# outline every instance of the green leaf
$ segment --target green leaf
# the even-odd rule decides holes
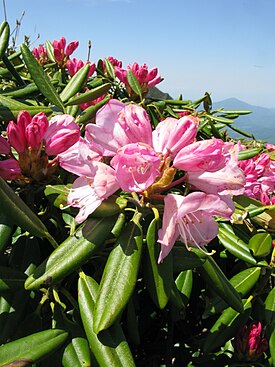
[[[272,366],[275,367],[275,330],[274,330],[271,335],[269,339],[269,350],[271,355],[272,361]]]
[[[45,45],[47,53],[47,55],[50,61],[54,63],[56,63],[56,60],[54,56],[54,51],[52,43],[48,40],[46,40]]]
[[[0,239],[1,237],[0,246],[0,253],[4,250],[9,243],[13,232],[14,224],[10,222],[9,217],[9,216],[1,211],[0,214]]]
[[[209,332],[204,343],[203,350],[208,353],[216,350],[221,347],[236,334],[243,324],[245,324],[249,317],[251,313],[251,308],[252,306],[250,302],[246,300],[243,300],[243,313],[239,313],[235,310],[230,307],[225,310],[212,327]]]
[[[127,80],[131,88],[134,92],[134,93],[140,97],[140,100],[142,100],[142,90],[140,84],[135,75],[131,69],[128,69],[127,72],[127,76],[126,74]]]
[[[193,273],[191,269],[184,271],[179,274],[175,281],[177,288],[180,292],[184,302],[185,306],[187,305],[190,298],[191,293],[193,285]]]
[[[103,331],[97,335],[94,331],[94,311],[95,303],[99,290],[98,284],[91,278],[82,273],[81,272],[78,284],[78,296],[80,313],[84,328],[92,351],[100,367],[110,366],[115,367],[134,367],[135,365],[131,352],[119,323],[115,322],[109,329]]]
[[[269,255],[272,249],[272,238],[270,234],[265,232],[261,233],[258,233],[251,237],[249,241],[249,248],[252,250],[255,257],[264,257]]]
[[[90,65],[86,64],[79,70],[77,72],[69,81],[65,88],[63,90],[60,95],[62,102],[66,102],[67,101],[77,93],[81,90],[87,78],[90,69]]]
[[[250,148],[243,150],[239,151],[238,155],[238,159],[239,161],[242,160],[250,159],[254,157],[259,154],[262,150],[261,148]]]
[[[209,287],[213,289],[228,305],[238,312],[243,312],[243,307],[240,295],[239,294],[228,280],[222,271],[214,260],[210,255],[202,266],[196,270],[201,274],[203,280],[207,282]]]
[[[219,223],[219,230],[218,237],[221,243],[231,254],[244,261],[250,264],[255,265],[257,262],[250,253],[248,245],[243,241],[236,235],[235,234],[230,226],[224,223]]]
[[[264,304],[265,308],[264,314],[265,318],[266,324],[273,325],[271,324],[275,325],[275,286],[269,293],[265,300]]]
[[[65,331],[56,329],[51,330],[45,330],[11,342],[4,345],[0,346],[0,365],[2,366],[7,365],[13,363],[18,365],[27,366],[27,363],[31,364],[40,360],[52,353],[62,345],[65,341],[68,335]]]
[[[32,54],[28,47],[23,43],[20,48],[23,58],[34,82],[37,86],[42,94],[52,103],[58,107],[64,112],[64,106],[60,98],[50,80],[48,76]]]
[[[113,65],[109,60],[110,59],[106,58],[104,60],[105,67],[108,75],[112,80],[115,80],[116,78],[114,70],[114,66]]]
[[[66,104],[66,106],[77,105],[88,102],[92,101],[102,96],[108,92],[111,86],[111,85],[109,82],[98,87],[86,92],[79,95],[75,97],[70,99]]]
[[[107,95],[104,99],[93,106],[91,106],[84,110],[82,114],[80,116],[78,120],[78,123],[81,124],[86,124],[92,120],[96,115],[96,112],[102,107],[110,100],[111,96]]]
[[[106,264],[104,270],[100,284],[98,296],[95,307],[94,326],[94,331],[98,333],[113,324],[128,302],[136,284],[142,250],[142,229],[139,223],[140,213],[136,213],[117,240],[115,248],[110,253]]]
[[[0,177],[0,199],[3,212],[8,215],[11,221],[19,226],[33,235],[44,238],[44,237],[49,238],[50,236],[45,226],[42,222],[31,210],[18,195],[17,196],[10,186]]]
[[[1,60],[8,46],[10,33],[10,29],[9,25],[5,20],[0,26],[0,58]]]
[[[2,292],[12,291],[20,289],[24,289],[24,282],[26,278],[26,275],[20,271],[8,267],[0,266],[0,294],[4,293]]]
[[[246,296],[255,285],[259,279],[261,271],[261,267],[252,267],[247,269],[246,269],[235,275],[230,279],[230,282],[235,289],[240,295],[242,297]],[[227,304],[222,298],[218,296],[214,296],[214,298],[210,301],[208,306],[203,315],[203,318],[206,318],[213,315],[213,314],[221,312],[223,309],[227,308]]]
[[[148,228],[146,237],[147,249],[145,256],[144,271],[144,279],[149,293],[152,299],[157,306],[161,309],[165,307],[168,302],[171,292],[172,281],[174,283],[173,274],[173,259],[171,253],[167,256],[163,262],[159,264],[157,263],[160,251],[160,247],[157,243],[157,239],[158,219],[154,218],[150,224]]]
[[[54,285],[67,276],[76,270],[90,259],[93,254],[103,247],[106,239],[107,239],[116,220],[116,217],[108,217],[97,219],[95,218],[87,221],[86,224],[77,231],[74,236],[69,237],[40,265],[36,269],[33,274],[29,276],[25,283],[25,288],[28,290],[33,290]]]
[[[196,249],[194,248],[190,249],[192,250],[187,250],[185,246],[183,245],[179,245],[181,246],[174,246],[172,250],[173,260],[173,264],[174,272],[179,272],[184,271],[189,269],[193,269],[201,266],[206,261],[207,257],[207,255],[206,255],[200,251],[196,251]]]

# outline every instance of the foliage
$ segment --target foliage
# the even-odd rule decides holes
[[[23,174],[15,178],[0,178],[0,325],[0,366],[135,366],[275,366],[275,296],[273,270],[275,265],[274,234],[274,207],[243,195],[233,196],[235,211],[231,220],[215,215],[215,220],[218,224],[218,234],[204,247],[186,247],[178,238],[170,253],[159,263],[160,249],[158,235],[163,216],[163,200],[148,191],[149,199],[135,192],[131,194],[118,189],[80,224],[75,219],[78,210],[72,205],[67,207],[67,196],[76,176],[58,165],[43,179]],[[63,48],[63,53],[56,53],[52,43],[48,41],[46,47],[32,54],[27,45],[22,44],[19,51],[9,49],[9,25],[4,21],[0,28],[0,72],[1,76],[0,117],[2,136],[6,137],[8,122],[17,119],[23,109],[33,116],[43,111],[49,118],[63,114],[72,115],[83,137],[86,125],[95,122],[97,112],[112,99],[140,106],[149,114],[151,126],[155,129],[160,121],[185,115],[197,117],[199,124],[196,137],[198,141],[215,138],[232,143],[229,133],[235,118],[250,111],[212,111],[209,93],[196,101],[161,99],[146,94],[151,85],[143,78],[141,83],[135,71],[138,66],[128,69],[122,83],[116,76],[116,62],[112,58],[99,60],[91,75],[92,63],[83,64],[73,76],[69,74],[67,64],[71,50]],[[252,320],[262,323],[265,334],[253,335],[257,343],[253,353],[242,344],[242,354],[234,337],[245,324],[249,325]],[[246,147],[240,153],[240,160],[251,159],[263,152],[269,153],[263,143],[243,138],[242,144]],[[178,170],[171,192],[168,183],[159,193],[186,194],[190,188],[187,183],[183,186],[183,170]],[[22,156],[12,147],[13,158],[22,164]],[[155,71],[146,70],[153,81],[160,82]],[[5,162],[4,146],[0,152],[1,162]],[[52,158],[44,164],[53,166],[57,159]],[[258,348],[268,339],[269,348]],[[46,144],[40,152],[42,158],[48,148]]]

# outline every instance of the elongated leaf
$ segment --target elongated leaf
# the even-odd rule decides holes
[[[58,107],[64,112],[64,106],[60,98],[50,80],[48,76],[32,54],[28,47],[23,43],[20,48],[23,58],[34,82],[37,86],[42,94],[52,103]]]
[[[90,66],[91,65],[87,64],[81,68],[69,81],[65,88],[63,90],[60,95],[62,102],[66,102],[67,101],[82,89],[83,85],[87,78],[90,68]]]
[[[15,363],[20,366],[20,361],[23,367],[28,365],[26,363],[24,366],[23,362],[31,364],[40,360],[44,358],[53,352],[61,346],[65,341],[68,335],[65,331],[57,329],[51,330],[46,330],[11,342],[4,345],[0,346],[0,366],[7,365],[13,363],[16,365]]]
[[[128,224],[118,239],[115,247],[111,252],[108,258],[100,284],[100,286],[95,308],[94,325],[94,331],[98,333],[113,324],[126,305],[134,289],[137,278],[142,249],[142,230],[139,221],[140,216],[138,212]]]
[[[260,148],[247,148],[249,149],[241,150],[238,155],[238,160],[244,160],[249,159],[254,157],[260,153],[262,149]]]
[[[116,216],[107,218],[93,219],[88,221],[85,226],[80,228],[75,235],[65,240],[34,272],[25,282],[25,288],[29,290],[38,289],[41,287],[47,287],[55,284],[87,262],[95,252],[102,248],[106,239],[107,239],[116,220]]]
[[[2,292],[13,291],[19,289],[24,289],[24,282],[26,278],[25,274],[19,271],[12,268],[0,266],[0,294],[4,293]]]
[[[142,90],[140,84],[135,75],[131,69],[128,69],[127,72],[127,80],[131,88],[134,92],[134,93],[140,97],[140,100],[142,100]]]
[[[0,59],[2,59],[2,57],[4,54],[8,46],[10,33],[10,29],[9,25],[5,20],[0,26]]]
[[[206,255],[200,251],[195,251],[197,250],[193,248],[189,251],[187,250],[185,246],[181,245],[182,246],[174,246],[172,250],[173,260],[173,266],[174,272],[179,272],[184,271],[189,269],[193,269],[201,266],[206,261],[207,257],[207,255]]]
[[[252,267],[242,271],[231,278],[230,282],[238,293],[243,297],[246,296],[255,285],[260,277],[261,269],[260,267]],[[203,318],[206,318],[212,315],[220,312],[227,307],[227,303],[219,296],[215,296],[209,303],[203,315]]]
[[[48,115],[52,113],[53,112],[51,108],[47,107],[33,106],[28,106],[24,108],[12,108],[0,106],[0,119],[6,122],[8,122],[12,120],[16,120],[16,119],[18,115],[21,110],[25,110],[29,112],[31,116],[33,116],[40,112],[43,112]]]
[[[115,80],[116,78],[114,70],[114,66],[113,65],[109,60],[110,59],[106,58],[104,60],[105,67],[108,75],[112,80]]]
[[[107,330],[102,331],[98,336],[94,331],[94,311],[95,303],[99,290],[98,284],[91,278],[82,273],[81,274],[78,284],[78,292],[79,306],[81,317],[86,334],[92,351],[100,367],[112,366],[113,367],[134,367],[135,365],[134,361],[122,330],[119,323],[115,323]]]
[[[238,237],[230,230],[230,225],[229,227],[222,223],[220,223],[219,226],[219,230],[218,237],[222,245],[232,254],[238,258],[255,266],[256,262],[256,261],[250,253],[248,245]]]
[[[179,274],[175,282],[176,285],[181,294],[185,305],[187,305],[190,297],[193,285],[193,273],[191,269],[184,271]]]
[[[31,210],[23,201],[0,176],[0,199],[3,212],[8,215],[11,221],[32,234],[39,237],[45,237],[49,238],[50,236],[45,226],[42,222]]]
[[[246,300],[243,300],[244,310],[241,314],[236,311],[230,307],[225,310],[215,323],[211,329],[205,341],[203,348],[205,352],[211,352],[222,346],[230,339],[235,336],[237,332],[243,324],[245,324],[249,317],[251,312],[251,303]]]
[[[105,84],[101,85],[98,87],[86,92],[79,95],[75,97],[70,99],[66,104],[66,106],[77,105],[88,102],[92,101],[102,96],[108,92],[111,86],[110,82]]]
[[[52,43],[48,40],[46,40],[45,45],[47,53],[48,58],[49,58],[52,63],[56,63],[56,60],[54,56],[54,51]]]
[[[272,366],[275,367],[275,330],[274,330],[271,335],[269,339],[269,350],[271,355],[272,361]]]
[[[102,107],[110,100],[111,96],[106,96],[103,100],[97,103],[96,105],[88,107],[84,112],[83,110],[83,114],[81,114],[78,120],[78,123],[81,124],[86,124],[92,120],[96,115],[96,112]]]
[[[0,254],[2,250],[3,251],[10,241],[14,226],[12,222],[11,224],[8,216],[9,215],[7,215],[1,211],[0,214],[0,240],[1,238],[0,245]]]
[[[265,317],[266,324],[272,325],[272,323],[275,327],[275,286],[269,293],[264,303],[265,309],[264,313]]]
[[[264,257],[269,255],[272,249],[272,238],[270,234],[265,232],[263,233],[258,233],[251,237],[249,241],[249,247],[253,252],[255,257]]]
[[[147,244],[147,248],[144,267],[144,279],[151,297],[155,304],[161,309],[165,307],[168,302],[171,292],[171,288],[173,280],[173,261],[172,254],[169,254],[161,264],[157,263],[160,250],[160,247],[157,243],[157,231],[158,221],[155,217],[150,224],[147,231],[146,240]]]
[[[210,255],[208,258],[200,268],[198,268],[198,272],[202,275],[202,277],[215,292],[230,306],[235,310],[240,313],[243,311],[243,307],[240,295],[239,294],[228,280],[217,264]]]

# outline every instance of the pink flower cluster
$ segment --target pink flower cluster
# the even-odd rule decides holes
[[[32,52],[34,56],[38,61],[41,65],[45,65],[45,64],[49,63],[49,61],[46,48],[42,45],[40,45],[36,48],[35,46],[32,51]]]
[[[91,63],[87,61],[85,62],[81,61],[83,60],[78,60],[75,58],[71,59],[70,59],[66,62],[66,66],[70,75],[72,76],[76,74],[81,68],[87,64],[91,65],[90,66],[90,69],[88,75],[88,77],[92,76],[96,69],[96,67],[95,63]]]
[[[33,117],[26,111],[21,111],[17,118],[17,122],[10,121],[7,127],[7,139],[0,135],[0,153],[3,159],[0,162],[0,176],[7,180],[11,180],[20,179],[27,182],[34,181],[38,182],[44,179],[55,171],[58,162],[55,158],[49,162],[48,156],[56,156],[63,152],[78,141],[80,136],[80,130],[78,126],[70,115],[56,115],[49,121],[44,113],[40,112]],[[14,149],[17,154],[13,154]]]
[[[96,124],[87,124],[85,137],[65,152],[59,155],[60,165],[65,169],[79,176],[74,183],[68,197],[68,204],[80,209],[76,219],[81,224],[105,199],[120,189],[130,193],[135,192],[142,196],[145,200],[151,198],[164,200],[164,211],[162,227],[159,231],[159,242],[161,246],[159,261],[163,260],[171,250],[176,240],[180,240],[188,246],[204,246],[218,234],[218,227],[213,216],[220,216],[229,219],[234,211],[234,205],[230,195],[242,194],[245,181],[244,175],[237,163],[238,146],[231,143],[225,143],[218,139],[212,139],[201,141],[195,141],[199,122],[199,118],[189,115],[179,119],[167,118],[160,122],[156,129],[152,131],[150,120],[146,111],[140,106],[133,104],[125,104],[117,100],[111,100],[98,111],[96,117]],[[183,183],[188,183],[201,192],[192,192],[185,196],[171,193],[165,196],[159,195],[163,191]],[[177,170],[184,171],[184,177],[178,180],[173,181]],[[104,163],[108,157],[110,165]]]
[[[246,181],[244,195],[248,196],[257,200],[259,200],[265,205],[271,205],[275,204],[275,161],[271,160],[268,153],[262,153],[250,159],[239,161],[239,166],[244,172],[246,177]],[[275,151],[275,146],[269,143],[267,147],[269,151]],[[244,149],[246,147],[241,147]]]
[[[158,73],[158,69],[154,68],[150,70],[148,70],[148,66],[146,64],[140,65],[136,62],[132,65],[128,65],[126,69],[122,69],[121,66],[115,66],[115,74],[118,78],[118,79],[124,83],[129,94],[129,95],[133,95],[133,91],[132,91],[127,79],[127,71],[130,70],[133,72],[140,84],[142,89],[143,93],[147,93],[148,92],[148,88],[152,87],[161,82],[162,79]]]
[[[263,353],[268,349],[268,343],[266,339],[262,337],[262,327],[261,322],[252,321],[249,326],[243,325],[238,335],[234,339],[232,344],[233,344],[237,358],[241,361],[251,362],[255,361],[260,358]]]

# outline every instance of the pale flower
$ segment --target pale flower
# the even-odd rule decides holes
[[[159,264],[169,253],[177,240],[182,241],[187,247],[192,246],[200,248],[210,242],[218,233],[218,226],[213,216],[220,216],[229,219],[233,213],[232,208],[228,206],[226,202],[222,200],[219,196],[200,192],[193,192],[186,196],[172,194],[168,194],[164,200],[164,212],[162,226],[158,233],[158,241],[161,245],[161,249],[158,260]]]

